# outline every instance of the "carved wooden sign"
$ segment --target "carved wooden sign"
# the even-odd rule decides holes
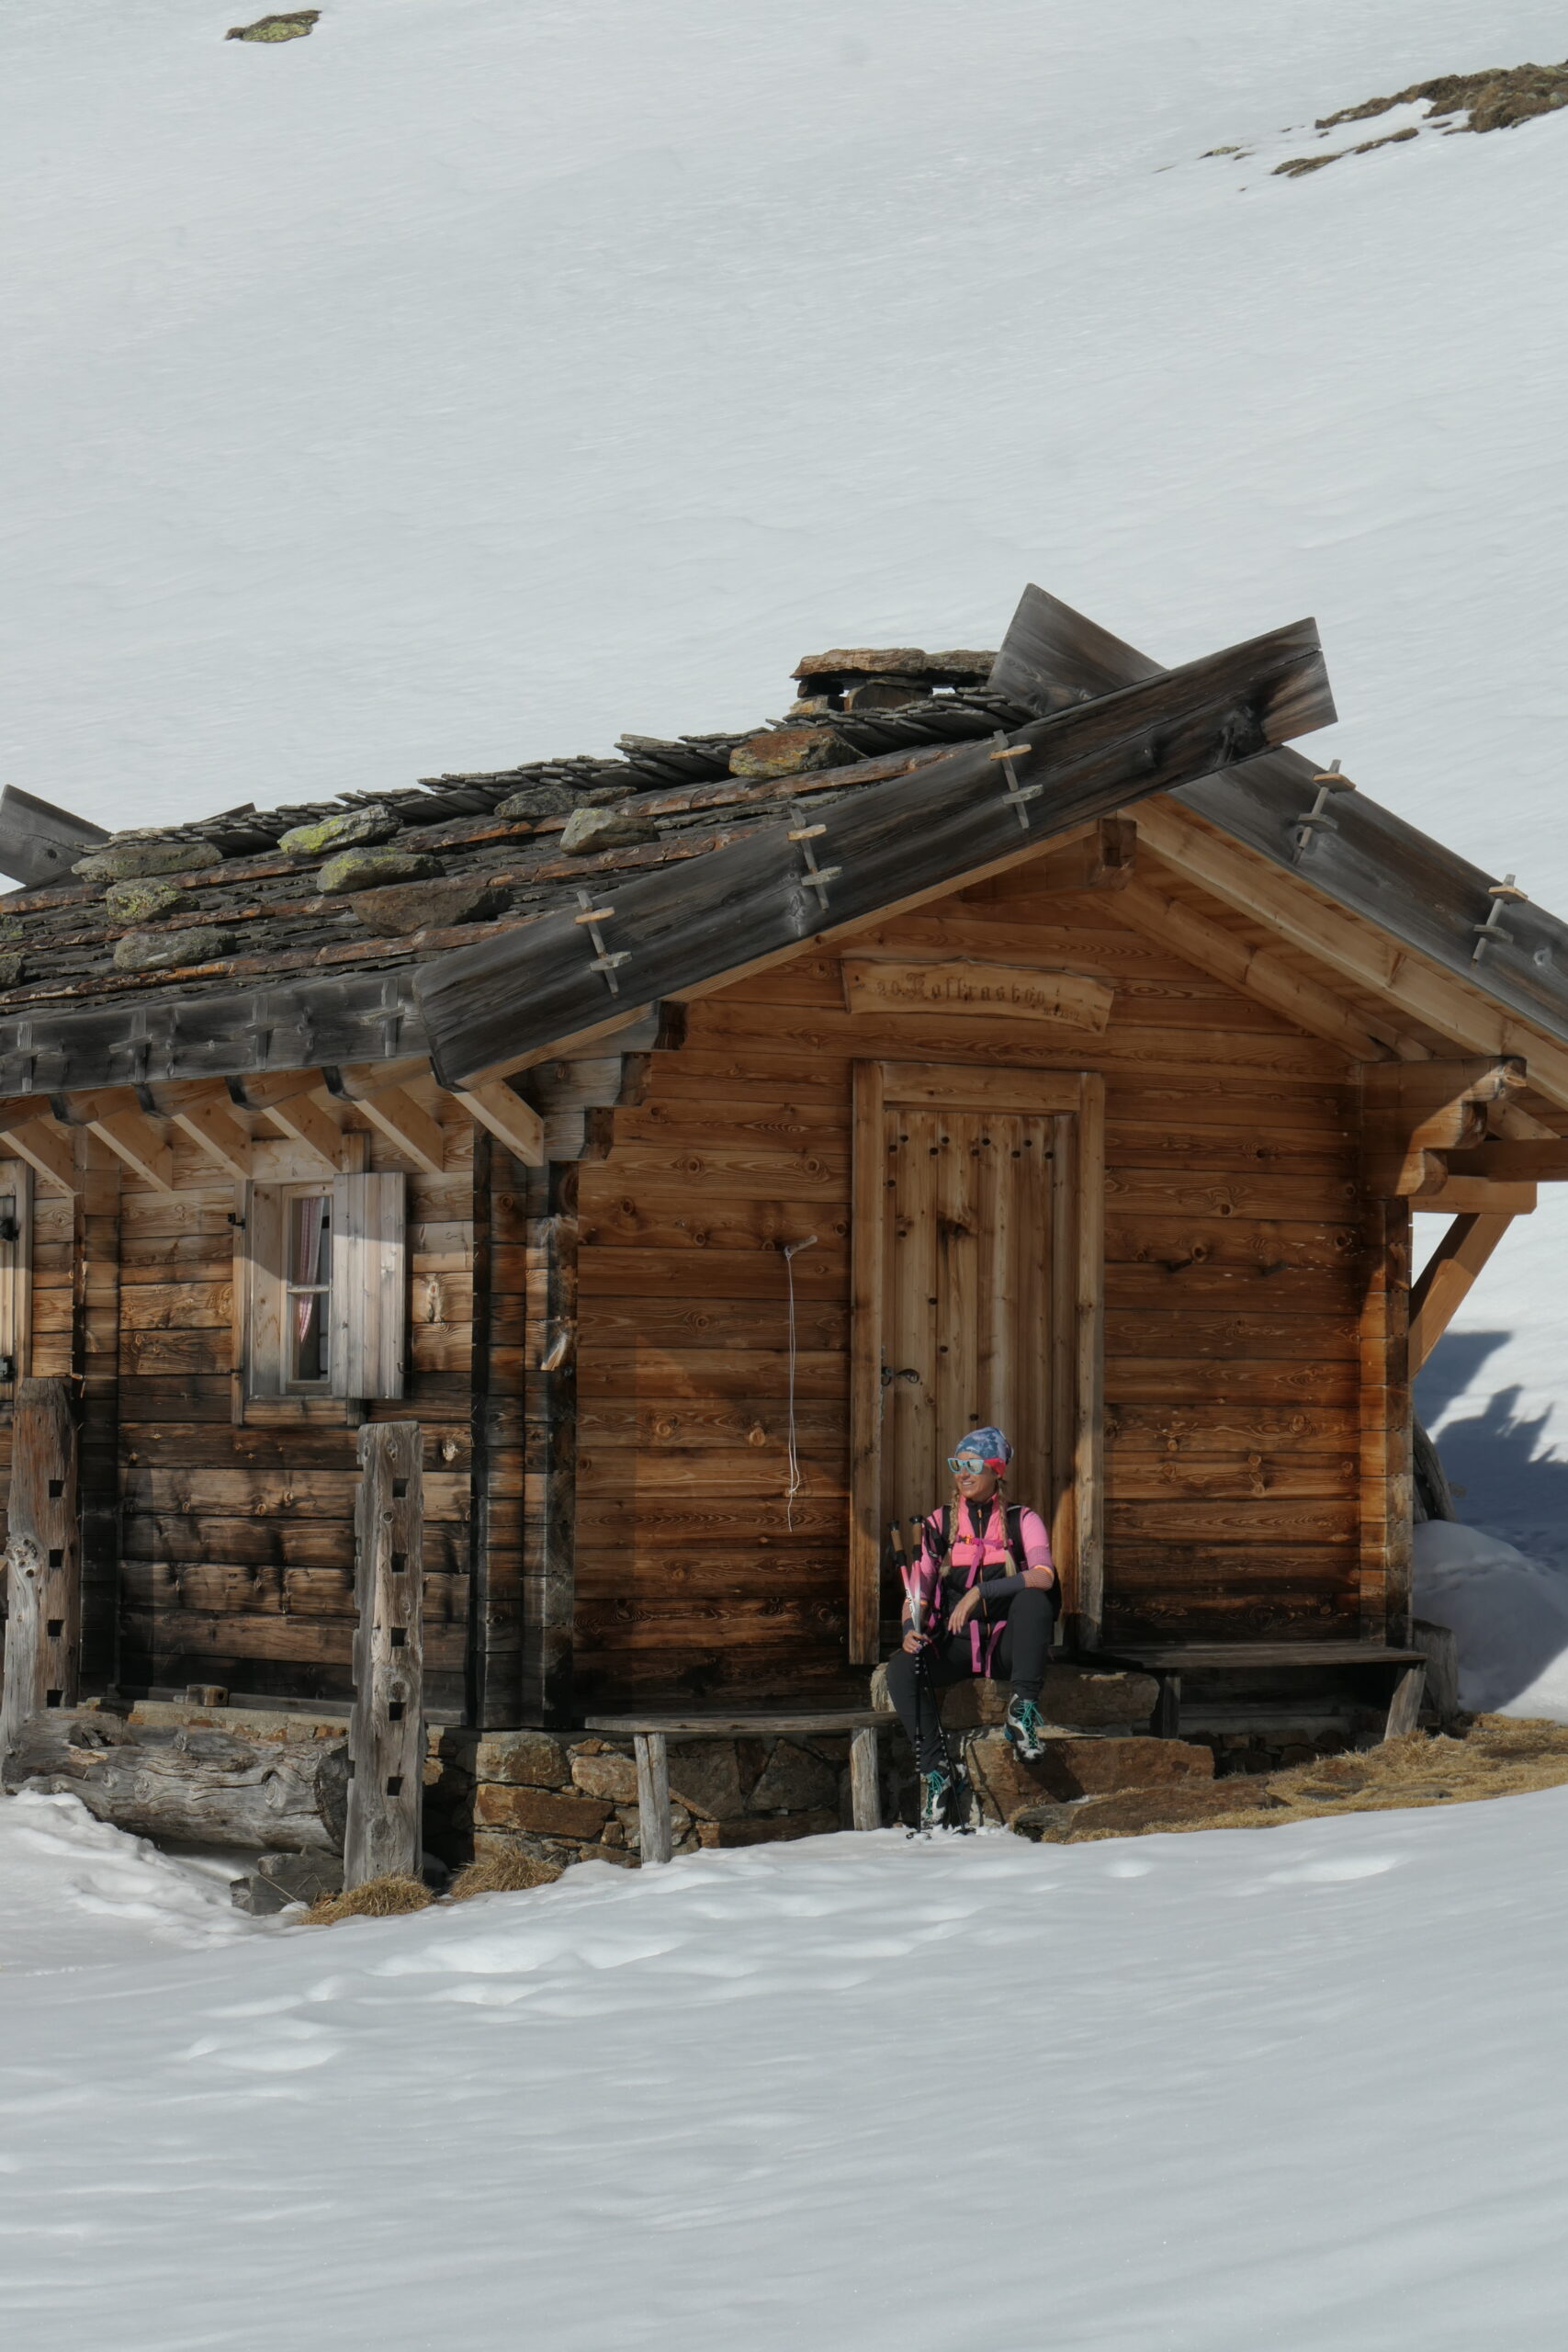
[[[852,1013],[936,1013],[950,1017],[1039,1020],[1071,1028],[1100,1032],[1107,1026],[1115,990],[1110,983],[1077,973],[965,959],[907,961],[867,956],[845,956],[842,963],[846,1004]]]

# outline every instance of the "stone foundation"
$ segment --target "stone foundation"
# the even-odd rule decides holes
[[[976,1820],[1001,1826],[1027,1807],[1059,1806],[1124,1792],[1179,1791],[1188,1804],[1205,1804],[1216,1778],[1270,1770],[1347,1744],[1341,1737],[1314,1742],[1228,1734],[1175,1741],[1153,1738],[1146,1729],[1157,1693],[1151,1677],[1052,1666],[1041,1703],[1048,1725],[1043,1755],[1032,1765],[1018,1758],[1001,1730],[1009,1693],[1001,1684],[966,1680],[943,1695],[943,1726],[975,1791]],[[631,1739],[530,1729],[480,1731],[432,1725],[426,1739],[424,1838],[428,1852],[453,1869],[492,1854],[522,1853],[563,1866],[586,1860],[635,1868],[640,1833]],[[673,1845],[676,1854],[791,1839],[851,1827],[846,1736],[669,1739]],[[227,1729],[252,1738],[290,1741],[344,1737],[344,1714],[203,1706],[189,1702],[138,1703],[130,1720]],[[893,1718],[878,1739],[883,1818],[888,1824],[917,1819],[918,1792],[912,1753]],[[886,1704],[881,1668],[872,1679],[872,1704]]]

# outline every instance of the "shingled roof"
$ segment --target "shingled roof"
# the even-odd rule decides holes
[[[625,734],[614,755],[538,760],[502,771],[450,774],[325,803],[226,810],[196,823],[115,835],[88,846],[71,881],[0,897],[0,1094],[43,1094],[77,1086],[381,1059],[431,1051],[426,1020],[451,976],[485,965],[530,989],[523,935],[536,929],[541,944],[609,887],[645,884],[768,831],[807,801],[814,817],[1006,730],[1009,736],[1158,675],[1157,667],[1035,589],[1027,590],[1000,652],[843,648],[801,661],[795,708],[755,730],[658,739]],[[1223,754],[1229,770],[1175,787],[1185,806],[1450,970],[1549,1035],[1568,1041],[1568,928],[1538,908],[1511,908],[1477,964],[1475,931],[1493,912],[1488,878],[1359,793],[1301,833],[1317,798],[1314,765],[1282,749],[1254,757],[1240,741]]]
[[[527,923],[595,876],[635,874],[695,857],[742,834],[798,794],[830,797],[904,772],[922,755],[995,732],[1025,713],[983,686],[993,654],[930,655],[900,648],[898,682],[874,709],[853,707],[865,678],[852,665],[884,663],[886,656],[850,650],[801,662],[809,689],[788,720],[745,731],[662,740],[625,734],[615,755],[541,760],[502,771],[440,775],[411,786],[260,811],[247,806],[196,822],[116,834],[85,849],[71,882],[0,896],[0,1035],[19,1018],[79,1007],[124,1012],[171,990],[186,1001],[321,972],[363,976],[400,970],[482,936]]]

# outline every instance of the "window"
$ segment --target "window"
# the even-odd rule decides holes
[[[250,1185],[240,1236],[243,1264],[236,1268],[243,1302],[242,1356],[243,1396],[250,1399],[335,1397],[352,1401],[401,1396],[408,1303],[402,1173],[348,1174],[309,1182]]]

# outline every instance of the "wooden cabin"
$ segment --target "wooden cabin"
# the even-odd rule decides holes
[[[790,720],[753,734],[623,739],[619,752],[109,838],[17,795],[0,809],[0,855],[12,872],[0,979],[0,1401],[29,1374],[73,1384],[81,1457],[81,1690],[141,1695],[220,1686],[237,1702],[342,1702],[351,1690],[357,1432],[367,1419],[417,1420],[423,1447],[425,1700],[440,1719],[477,1730],[574,1725],[594,1709],[747,1707],[862,1695],[890,1615],[885,1528],[944,1496],[943,1456],[968,1426],[999,1421],[1018,1446],[1012,1488],[1047,1510],[1063,1576],[1068,1649],[1135,1657],[1173,1644],[1396,1646],[1410,1638],[1410,1374],[1540,1181],[1568,1172],[1568,930],[1284,744],[1335,716],[1310,623],[1168,672],[1032,588],[997,655],[846,649],[802,663]],[[1411,1293],[1412,1211],[1446,1220],[1434,1262]]]

